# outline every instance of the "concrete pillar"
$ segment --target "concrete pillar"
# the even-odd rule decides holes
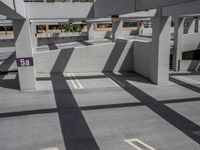
[[[36,47],[38,46],[37,35],[37,30],[36,25],[35,25],[31,23],[31,32],[33,44],[34,52],[36,52]]]
[[[93,40],[94,38],[94,24],[92,22],[88,22],[87,25],[88,41],[89,40]]]
[[[118,18],[120,17],[116,16],[112,16],[112,41],[114,42],[115,41],[119,38],[123,38],[123,21]]]
[[[153,31],[152,40],[151,59],[151,81],[157,84],[167,84],[169,80],[169,62],[170,52],[171,34],[171,30],[170,32],[171,26],[171,17],[168,17],[162,16],[162,9],[158,9],[156,14],[153,20]]]
[[[22,91],[27,90],[35,90],[36,88],[36,77],[34,64],[33,59],[33,44],[31,40],[31,33],[30,24],[28,20],[13,20],[13,28],[15,40],[16,54],[16,58],[18,69],[19,80],[20,88]]]
[[[195,31],[195,19],[194,19],[190,17],[189,16],[186,20],[184,27],[184,34],[193,34]]]
[[[175,19],[174,17],[174,48],[175,52],[173,60],[173,64],[175,71],[178,71],[178,61],[181,60],[182,60],[182,46],[184,31],[184,24],[185,20],[184,18],[180,18],[176,17]]]

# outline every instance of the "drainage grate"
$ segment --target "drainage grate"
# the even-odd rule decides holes
[[[138,150],[156,150],[156,149],[150,146],[138,139],[127,139],[129,140],[124,140],[124,141],[132,146]]]

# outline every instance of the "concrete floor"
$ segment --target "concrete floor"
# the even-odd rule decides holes
[[[68,74],[62,75],[58,74],[46,75],[38,74],[38,91],[18,92],[17,75],[12,73],[7,75],[0,75],[0,81],[0,149],[5,150],[137,150],[123,140],[129,139],[139,139],[157,150],[199,150],[200,148],[200,85],[200,74],[183,74],[179,75],[173,74],[168,85],[162,86],[157,86],[152,84],[147,80],[135,74],[129,73],[124,74],[114,73],[106,73]]]

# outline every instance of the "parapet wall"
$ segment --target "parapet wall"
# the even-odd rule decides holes
[[[43,52],[35,53],[35,57],[34,59],[35,63],[36,73],[55,73],[82,72],[105,72],[103,71],[110,72],[132,72],[133,70],[133,45],[131,41],[123,40],[117,40],[117,42],[113,43],[93,45],[68,49],[57,50],[53,51],[47,51]]]

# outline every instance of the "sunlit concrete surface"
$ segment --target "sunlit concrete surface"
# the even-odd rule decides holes
[[[199,150],[200,124],[199,111],[200,103],[200,95],[199,84],[194,84],[186,79],[190,79],[200,82],[200,74],[172,74],[168,85],[160,86],[154,85],[146,79],[133,73],[127,73],[123,74],[119,73],[74,73],[74,75],[64,74],[53,74],[49,75],[41,74],[36,75],[39,87],[38,91],[18,92],[18,84],[16,74],[12,73],[9,74],[1,75],[0,102],[0,148],[6,150],[36,150],[52,150],[75,150],[77,149],[86,150],[90,149],[95,150],[130,150],[135,148],[128,144],[123,140],[137,138],[156,149],[169,150],[169,149],[178,150]],[[75,88],[81,83],[82,88]]]

